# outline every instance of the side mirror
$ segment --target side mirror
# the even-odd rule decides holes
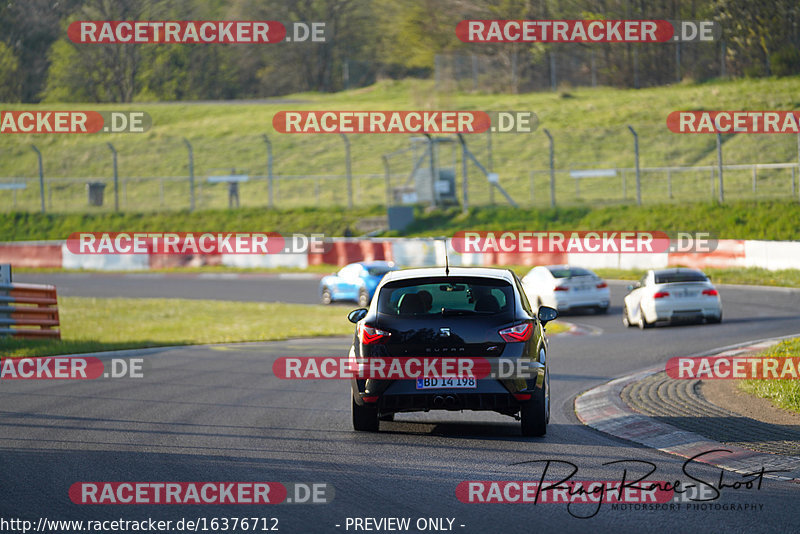
[[[630,291],[632,291],[641,287],[641,285],[638,281],[637,283],[633,284],[627,286],[627,290]]]
[[[538,308],[537,316],[538,320],[544,325],[548,322],[552,321],[558,317],[558,312],[556,309],[546,306],[542,306]]]
[[[367,315],[368,310],[365,308],[360,308],[351,311],[347,316],[349,321],[353,323],[356,323],[362,319]]]

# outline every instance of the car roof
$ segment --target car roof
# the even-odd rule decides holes
[[[513,284],[514,279],[511,271],[506,269],[502,269],[479,267],[449,267],[449,276],[468,276],[490,278],[501,279]],[[415,268],[392,271],[383,277],[382,284],[390,281],[420,278],[441,277],[446,276],[445,267],[437,267]]]
[[[681,267],[676,267],[672,268],[653,270],[653,272],[656,276],[668,274],[681,273],[696,273],[701,275],[706,276],[703,272],[697,269]]]
[[[395,267],[394,262],[382,260],[375,260],[373,261],[369,261],[355,262],[349,265],[361,265],[365,267]]]

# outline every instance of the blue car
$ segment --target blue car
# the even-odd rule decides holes
[[[321,280],[319,289],[321,302],[326,305],[338,300],[356,301],[360,307],[367,307],[369,304],[378,284],[386,273],[398,269],[393,262],[381,261],[373,261],[371,262],[359,262],[346,265],[337,274],[326,276]]]

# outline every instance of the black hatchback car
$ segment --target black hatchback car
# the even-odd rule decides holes
[[[547,349],[544,325],[557,317],[557,310],[543,306],[534,314],[515,273],[509,270],[484,268],[437,268],[398,270],[387,274],[378,287],[369,309],[361,308],[350,312],[348,319],[357,325],[350,353],[350,360],[366,362],[376,358],[399,360],[410,358],[479,358],[486,363],[523,363],[528,372],[522,376],[493,373],[483,378],[436,380],[417,378],[389,379],[368,374],[351,379],[353,428],[360,431],[378,431],[380,420],[393,420],[395,413],[437,410],[488,410],[514,417],[521,421],[522,434],[528,436],[544,436],[549,419],[550,397]]]

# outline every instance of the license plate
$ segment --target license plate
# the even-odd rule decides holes
[[[460,378],[456,377],[444,378],[417,378],[416,385],[416,389],[421,390],[425,389],[448,388],[477,388],[476,379],[473,377]]]
[[[686,298],[695,297],[699,294],[695,291],[683,291],[681,292],[676,292],[676,297],[682,298]]]

